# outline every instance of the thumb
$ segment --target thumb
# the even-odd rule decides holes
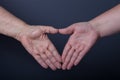
[[[64,34],[72,34],[74,30],[75,29],[71,26],[63,29],[59,29],[59,33]]]
[[[44,29],[42,30],[46,33],[49,33],[54,34],[58,33],[58,29],[55,28],[50,26],[46,26],[42,28]]]

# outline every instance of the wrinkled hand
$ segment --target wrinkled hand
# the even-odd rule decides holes
[[[76,23],[64,29],[59,29],[59,33],[64,34],[72,34],[69,39],[63,51],[62,57],[62,61],[63,63],[62,68],[63,70],[68,69],[72,69],[70,68],[74,65],[77,65],[83,57],[90,49],[96,41],[99,36],[98,32],[95,30],[93,28],[88,22],[82,22],[80,23]]]
[[[46,26],[30,26],[26,28],[21,31],[18,35],[18,39],[22,44],[25,48],[35,59],[42,67],[46,68],[50,67],[52,70],[56,70],[57,68],[60,69],[61,67],[61,63],[60,65],[61,59],[61,58],[56,49],[52,43],[48,38],[46,33],[50,33],[53,34],[58,33],[58,30],[52,27]]]

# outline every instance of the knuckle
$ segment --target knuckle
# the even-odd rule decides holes
[[[78,56],[74,55],[73,54],[72,59],[74,59]]]
[[[40,57],[36,55],[33,55],[33,57],[37,60],[39,60]]]
[[[70,64],[71,66],[74,62],[72,59],[70,62]]]
[[[47,60],[47,57],[43,54],[40,56],[45,60]]]
[[[80,47],[79,43],[77,43],[77,46],[76,44],[74,48],[79,49]]]
[[[49,65],[50,65],[50,61],[47,59],[44,61]]]
[[[67,58],[67,60],[69,60],[71,56],[72,55],[68,55]]]
[[[44,49],[40,48],[39,50],[42,54],[44,51]]]
[[[56,59],[52,57],[51,60],[53,63],[56,63]]]
[[[67,57],[66,62],[69,62],[69,59]]]
[[[50,32],[50,27],[47,28],[49,29],[46,29],[49,34]]]
[[[54,50],[53,53],[53,55],[57,57],[58,55],[58,54],[56,50]]]
[[[52,58],[52,55],[51,54],[47,54],[50,59]]]

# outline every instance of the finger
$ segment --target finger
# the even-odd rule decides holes
[[[63,51],[62,56],[62,62],[64,62],[66,57],[66,56],[71,48],[71,46],[67,43]]]
[[[61,57],[56,49],[52,43],[50,41],[50,46],[49,44],[48,49],[53,55],[58,62],[61,62]]]
[[[47,59],[46,62],[52,70],[56,70],[56,67],[50,62],[51,61]]]
[[[64,34],[72,34],[74,29],[72,26],[70,26],[68,27],[63,29],[59,29],[59,33]]]
[[[49,59],[53,65],[57,67],[59,70],[61,68],[61,64],[58,62],[50,51],[46,50],[46,54]]]
[[[79,54],[77,58],[74,63],[75,66],[80,62],[83,57],[88,51],[90,48],[90,46],[87,47],[83,46],[85,47]]]
[[[47,69],[48,67],[48,66],[42,59],[40,55],[35,55],[34,57],[37,62],[44,68]]]
[[[35,59],[42,67],[46,69],[47,67],[48,69],[48,65],[44,62],[39,53],[39,52],[36,47],[33,47],[34,51],[34,54],[32,55]]]
[[[43,68],[48,68],[48,67],[43,60],[39,57],[40,58],[33,56],[39,52],[29,44],[32,44],[28,41],[27,40],[26,38],[24,41],[25,44],[23,44],[26,48],[27,50],[35,59]]]
[[[40,55],[41,57],[44,61],[52,70],[56,70],[56,68],[51,62],[45,54],[46,53],[41,53]]]
[[[62,66],[62,69],[65,70],[66,69],[69,62],[74,52],[74,48],[72,48],[68,53]]]
[[[83,47],[81,46],[77,49],[76,50],[70,60],[69,65],[68,63],[67,68],[68,70],[71,69],[72,65],[73,66],[76,59],[80,52],[82,51]]]
[[[50,26],[46,26],[42,28],[46,33],[50,33],[53,34],[58,33],[58,29],[55,28]]]

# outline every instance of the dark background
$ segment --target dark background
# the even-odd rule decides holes
[[[93,79],[97,79],[105,80],[119,78],[120,74],[120,34],[116,34],[111,36],[100,39],[97,42],[93,47],[83,59],[79,65],[75,67],[68,71],[67,70],[65,71],[61,70],[53,71],[50,69],[43,69],[28,53],[22,46],[19,42],[9,37],[8,37],[1,35],[0,36],[0,80],[3,80],[8,78],[11,79],[17,79],[40,80],[74,80]],[[29,24],[34,25],[49,25],[53,26],[57,28],[63,28],[68,26],[74,23],[84,21],[88,21],[102,13],[118,4],[119,4],[120,0],[0,0],[0,4],[6,9],[16,16]],[[49,35],[50,38],[53,42],[57,48],[61,54],[64,47],[64,46],[67,41],[69,36],[66,36],[58,34],[56,35]]]

